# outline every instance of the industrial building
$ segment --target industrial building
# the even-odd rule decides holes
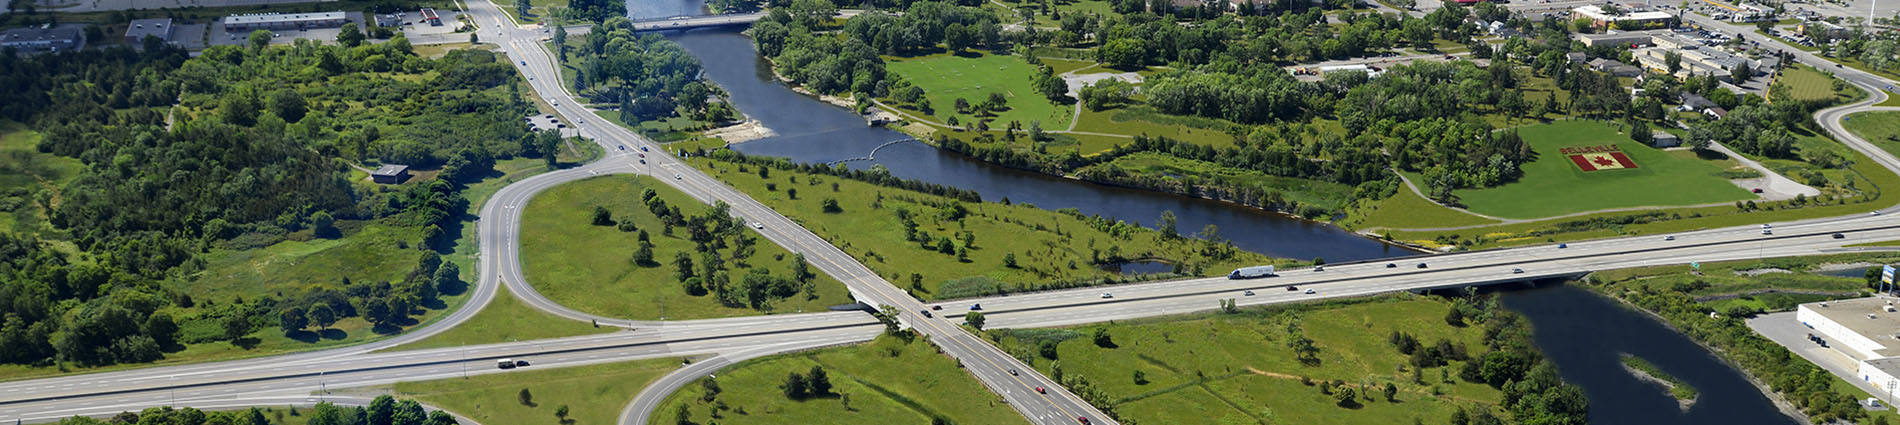
[[[1600,30],[1616,29],[1629,30],[1672,27],[1676,20],[1676,16],[1666,12],[1653,11],[1614,13],[1610,13],[1595,5],[1588,5],[1575,8],[1574,13],[1580,17],[1590,19],[1594,27]]]
[[[126,33],[124,37],[127,44],[136,46],[141,45],[143,39],[148,36],[156,37],[167,42],[172,42],[175,29],[172,20],[168,18],[156,18],[154,19],[139,19],[133,20],[128,24]]]
[[[1681,78],[1692,76],[1712,76],[1723,81],[1730,81],[1733,70],[1738,66],[1748,66],[1759,74],[1772,72],[1775,64],[1771,62],[1755,61],[1710,47],[1673,33],[1663,33],[1652,38],[1652,43],[1655,47],[1640,49],[1632,52],[1638,63],[1645,68],[1660,73],[1669,73],[1668,53],[1676,53],[1679,58],[1674,76]]]
[[[1889,397],[1900,396],[1900,308],[1895,308],[1895,298],[1880,296],[1812,303],[1798,306],[1796,317],[1802,324],[1814,330],[1821,338],[1817,343],[1826,344],[1838,352],[1853,358],[1857,362],[1856,377],[1885,391]]]
[[[345,12],[338,11],[334,12],[306,13],[280,13],[237,15],[228,16],[223,19],[222,25],[226,32],[245,32],[262,29],[267,30],[290,29],[330,28],[342,26],[347,20]]]
[[[73,24],[56,26],[46,24],[38,27],[10,29],[0,34],[0,49],[11,49],[19,54],[25,55],[78,50],[83,48],[86,42],[82,26]]]

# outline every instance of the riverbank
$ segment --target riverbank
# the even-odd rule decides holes
[[[1656,366],[1632,354],[1624,353],[1620,355],[1625,370],[1639,379],[1657,384],[1662,387],[1676,399],[1681,410],[1686,412],[1695,405],[1698,393],[1695,388],[1670,375]]]

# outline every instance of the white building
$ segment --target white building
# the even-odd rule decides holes
[[[1599,29],[1624,29],[1628,30],[1667,27],[1673,26],[1677,16],[1666,12],[1653,11],[1610,13],[1595,5],[1585,5],[1572,10],[1578,17],[1590,19],[1595,27]]]
[[[1877,296],[1862,298],[1812,303],[1798,306],[1796,318],[1806,326],[1814,330],[1836,351],[1847,355],[1857,361],[1856,378],[1870,383],[1886,392],[1888,397],[1900,397],[1900,307],[1896,307],[1894,298]]]
[[[234,15],[225,17],[222,24],[227,32],[246,32],[254,30],[299,29],[340,27],[346,22],[347,18],[345,12],[337,11],[335,12],[305,13],[278,13],[239,15]]]

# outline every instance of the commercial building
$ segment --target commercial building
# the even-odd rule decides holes
[[[247,32],[260,29],[267,30],[290,29],[330,28],[342,26],[347,20],[345,12],[335,12],[305,13],[280,13],[237,15],[228,16],[223,19],[222,25],[226,32]]]
[[[1836,39],[1849,37],[1849,31],[1845,28],[1839,25],[1825,21],[1815,20],[1810,20],[1802,23],[1798,28],[1799,33],[1817,42],[1823,42]]]
[[[175,29],[172,20],[168,18],[157,18],[153,19],[139,19],[133,20],[129,23],[124,37],[127,44],[136,46],[141,45],[143,39],[148,36],[156,37],[168,43],[172,41]]]
[[[1659,73],[1670,73],[1668,55],[1673,52],[1679,57],[1674,75],[1679,78],[1685,78],[1689,76],[1712,76],[1723,81],[1730,81],[1733,70],[1739,66],[1748,66],[1759,74],[1773,72],[1774,62],[1752,60],[1710,47],[1673,33],[1662,33],[1652,38],[1652,43],[1655,47],[1640,49],[1631,52],[1640,66]]]
[[[385,184],[397,184],[402,182],[409,177],[408,169],[407,165],[385,164],[371,172],[371,178],[373,182]]]
[[[420,15],[422,16],[422,20],[432,26],[441,26],[442,24],[440,18],[434,9],[430,8],[424,8],[420,10]]]
[[[1814,330],[1820,339],[1816,341],[1857,360],[1856,377],[1886,392],[1886,396],[1900,396],[1900,311],[1892,297],[1875,296],[1862,298],[1811,303],[1798,306],[1796,317],[1802,324]]]
[[[11,29],[0,34],[0,49],[12,49],[19,54],[25,55],[76,50],[83,48],[86,42],[82,26],[73,24],[57,26],[46,24],[38,27]]]
[[[1647,46],[1652,44],[1654,38],[1669,32],[1665,30],[1647,30],[1643,31],[1615,31],[1597,34],[1577,34],[1577,39],[1587,47],[1594,47],[1602,45],[1621,46]]]
[[[1578,17],[1591,19],[1593,27],[1603,30],[1611,29],[1630,30],[1673,27],[1676,21],[1676,16],[1666,12],[1654,11],[1610,13],[1595,5],[1576,7],[1573,11]]]

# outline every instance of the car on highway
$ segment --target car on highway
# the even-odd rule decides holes
[[[1254,296],[1255,292],[1251,290],[1247,290],[1243,292],[1244,297],[1245,296]]]
[[[1772,231],[1769,229],[1762,229],[1761,232],[1762,235],[1771,235]]]
[[[976,311],[977,311],[982,309],[980,303],[978,304],[972,304],[969,308],[969,310]]]
[[[1416,268],[1420,269],[1424,269],[1428,267],[1426,263],[1418,263],[1416,267]]]
[[[1101,298],[1106,299],[1112,298],[1112,294],[1110,293],[1106,293],[1106,292],[1101,294]]]
[[[1833,239],[1843,239],[1845,238],[1844,234],[1840,233],[1834,233],[1831,235]]]
[[[642,152],[646,152],[650,150],[645,146],[641,146],[640,149]]]
[[[1314,294],[1317,292],[1316,291],[1312,289],[1308,289],[1303,292],[1306,294]]]
[[[1013,376],[1019,376],[1019,374],[1018,370],[1014,369],[1009,369],[1009,373]]]
[[[934,310],[942,310],[942,306],[940,305],[933,305],[931,309]]]
[[[756,229],[761,230],[764,228],[763,224],[759,222],[753,222],[755,223],[751,223],[751,226]]]
[[[1871,210],[1870,215],[1874,215],[1876,216],[1881,214],[1881,212],[1879,211],[1872,211]]]
[[[1674,241],[1676,236],[1670,235],[1666,236],[1665,236],[1664,240],[1667,241]]]
[[[506,358],[497,360],[497,367],[500,369],[512,369],[516,367],[515,362],[511,359],[504,359]]]
[[[1567,243],[1560,243],[1556,248],[1563,249],[1567,248]]]
[[[1090,424],[1090,420],[1085,417],[1078,416],[1077,419],[1079,423],[1084,424]]]
[[[1395,268],[1397,267],[1395,263],[1388,263],[1386,266],[1386,268]]]
[[[1034,387],[1034,389],[1039,393],[1046,394],[1046,389],[1042,387],[1038,386]]]
[[[626,147],[623,145],[619,145],[621,146],[617,146],[617,149],[622,151],[626,150]]]
[[[927,318],[931,318],[934,317],[930,311],[928,310],[920,310],[920,312],[923,316]]]
[[[640,162],[638,163],[642,164],[646,164],[646,161],[643,159],[642,159],[638,161]]]
[[[521,61],[519,65],[526,66],[525,61]]]
[[[1295,286],[1287,286],[1286,289],[1288,291],[1298,291],[1298,288]]]
[[[1513,268],[1512,271],[1513,274],[1520,274],[1524,273],[1523,269],[1519,268]]]
[[[683,178],[681,174],[677,173],[675,173],[674,176],[676,179],[677,180],[682,180]]]
[[[1761,227],[1763,229],[1772,229],[1773,226],[1770,224],[1762,224]]]
[[[1313,270],[1315,272],[1320,272],[1324,271],[1324,266],[1322,265],[1316,265]]]

